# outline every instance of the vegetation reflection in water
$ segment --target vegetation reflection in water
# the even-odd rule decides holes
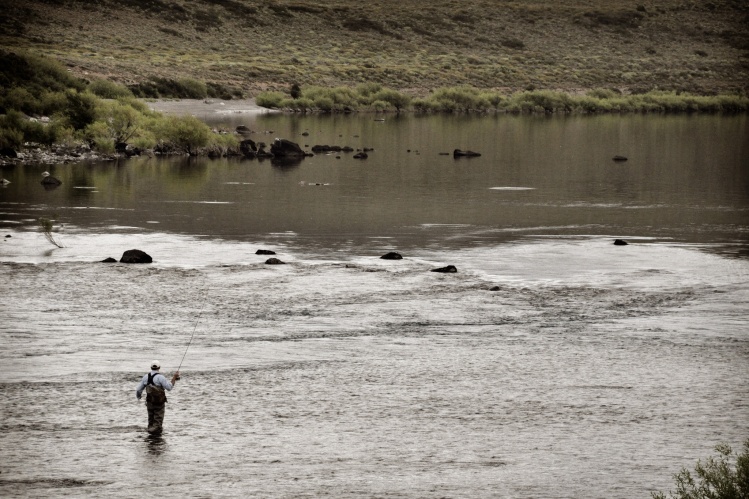
[[[543,234],[595,234],[673,238],[693,242],[743,242],[749,201],[745,189],[749,174],[745,168],[747,124],[746,116],[611,116],[558,118],[498,116],[394,116],[379,122],[374,115],[305,116],[228,114],[208,118],[210,126],[231,129],[241,124],[250,127],[254,141],[270,141],[279,136],[299,143],[307,151],[319,143],[373,149],[365,161],[354,160],[351,153],[318,154],[295,165],[278,166],[269,161],[175,157],[16,168],[3,172],[12,182],[3,192],[4,201],[23,204],[10,218],[28,218],[22,213],[30,206],[42,206],[45,215],[58,213],[64,223],[83,226],[122,225],[153,229],[145,222],[159,220],[161,230],[245,239],[288,230],[333,246],[351,240],[364,245],[372,237],[393,237],[392,244],[413,245],[474,241],[504,240],[517,230]],[[64,182],[59,188],[47,192],[38,185],[44,168]],[[452,149],[469,149],[482,153],[476,158],[452,158]],[[64,210],[83,206],[109,208],[114,210]],[[614,155],[627,156],[627,162],[613,162]]]

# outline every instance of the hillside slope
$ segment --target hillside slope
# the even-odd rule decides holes
[[[437,87],[466,84],[488,89],[516,90],[533,87],[574,91],[601,87],[616,88],[626,92],[665,89],[709,94],[719,92],[749,93],[749,3],[744,0],[555,0],[434,0],[425,5],[421,0],[382,0],[366,3],[353,0],[310,1],[306,0],[24,0],[0,0],[0,48],[51,55],[65,63],[73,74],[87,78],[102,77],[131,85],[153,77],[190,78],[226,85],[250,94],[267,89],[286,89],[292,83],[338,86],[373,81],[420,96]]]

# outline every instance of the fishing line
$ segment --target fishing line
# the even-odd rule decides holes
[[[191,337],[187,345],[186,349],[184,353],[181,361],[177,370],[178,373],[180,369],[183,362],[185,358],[190,345],[193,339],[202,314],[202,312],[205,306],[206,300],[204,300],[196,321]]]

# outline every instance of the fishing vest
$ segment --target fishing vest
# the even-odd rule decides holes
[[[146,388],[146,402],[151,404],[155,406],[163,406],[167,401],[165,390],[161,387],[154,384],[153,380],[158,373],[153,374],[149,373]]]

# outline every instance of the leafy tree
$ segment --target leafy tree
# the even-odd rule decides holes
[[[132,138],[141,130],[145,115],[133,106],[132,103],[126,100],[119,100],[117,101],[99,101],[96,110],[96,122],[89,125],[86,129],[86,134],[90,139],[94,139],[98,138],[102,139],[106,138],[115,143],[128,141]]]
[[[676,483],[676,493],[670,492],[668,497],[661,492],[652,493],[653,499],[749,499],[749,438],[744,443],[744,452],[736,457],[735,467],[731,465],[730,460],[732,453],[731,447],[726,444],[719,444],[715,448],[719,455],[716,459],[710,456],[704,464],[699,460],[695,468],[696,478],[684,467],[679,474],[673,475]]]
[[[372,96],[374,101],[383,101],[388,103],[392,106],[399,112],[410,105],[411,101],[410,97],[397,91],[390,89],[382,89]]]

